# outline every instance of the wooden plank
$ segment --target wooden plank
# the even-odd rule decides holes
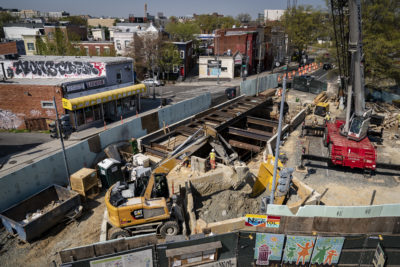
[[[291,232],[309,232],[311,233],[313,229],[313,222],[314,218],[312,217],[297,217],[293,216],[295,217],[286,217],[285,231],[286,233]]]
[[[109,242],[95,244],[93,245],[95,252],[96,256],[100,256],[105,255],[116,253],[122,251],[128,250],[129,249],[127,243],[126,245],[125,239],[116,239],[118,240],[107,241]]]

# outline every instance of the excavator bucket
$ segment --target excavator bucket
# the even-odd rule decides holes
[[[267,186],[268,186],[270,192],[272,190],[273,172],[274,167],[275,157],[269,154],[266,162],[262,162],[260,165],[259,171],[255,182],[253,186],[253,190],[251,194],[251,197],[256,197],[266,190]],[[279,176],[279,168],[283,168],[283,165],[279,159],[278,161],[278,168],[277,172],[276,183],[278,182]]]

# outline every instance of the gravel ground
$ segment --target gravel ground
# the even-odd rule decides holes
[[[104,193],[96,197],[96,199],[87,201],[84,205],[84,214],[74,222],[68,224],[62,223],[55,226],[45,233],[41,238],[30,243],[24,243],[20,241],[15,237],[10,237],[3,227],[0,231],[0,266],[55,266],[51,264],[54,260],[58,267],[60,263],[59,251],[69,248],[86,245],[99,241],[100,229],[105,208],[104,199]]]

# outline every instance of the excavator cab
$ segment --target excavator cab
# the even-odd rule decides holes
[[[314,114],[322,117],[325,117],[327,113],[329,110],[329,103],[320,102],[315,106],[314,113]]]

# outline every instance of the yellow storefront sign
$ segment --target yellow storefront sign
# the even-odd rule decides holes
[[[143,84],[139,84],[121,88],[112,90],[104,92],[76,98],[71,99],[67,99],[63,98],[62,99],[63,108],[70,110],[75,110],[107,102],[118,99],[123,98],[137,94],[144,93],[146,90],[146,86]]]

